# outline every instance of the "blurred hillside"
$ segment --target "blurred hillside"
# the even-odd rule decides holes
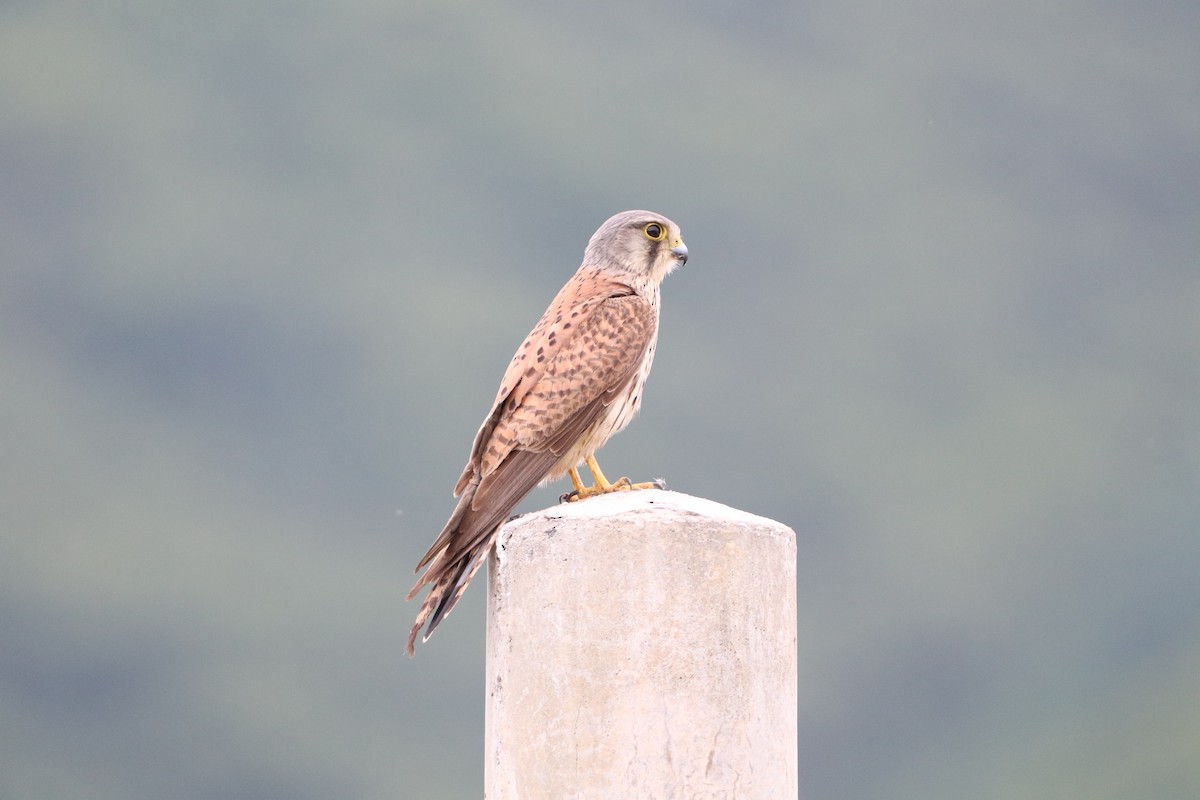
[[[843,3],[832,6],[659,2],[575,6],[534,2],[157,3],[7,2],[0,25],[0,798],[459,798],[482,794],[483,587],[478,585],[413,662],[401,654],[415,605],[402,602],[415,564],[452,509],[450,491],[512,351],[577,264],[588,235],[614,211],[650,207],[680,222],[692,257],[666,284],[659,350],[641,418],[603,451],[606,468],[787,522],[800,538],[801,787],[804,800],[1010,798],[1191,800],[1200,794],[1200,17],[1194,3]],[[556,502],[559,485],[535,491],[522,510]]]

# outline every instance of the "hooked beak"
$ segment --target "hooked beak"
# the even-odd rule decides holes
[[[686,264],[688,257],[688,251],[686,246],[681,239],[677,239],[673,244],[671,251],[673,255],[675,255],[680,265]]]

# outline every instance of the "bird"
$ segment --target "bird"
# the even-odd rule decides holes
[[[610,483],[596,461],[595,452],[632,420],[641,405],[643,388],[653,362],[658,332],[661,284],[665,277],[688,260],[679,225],[659,213],[630,209],[608,218],[589,239],[580,267],[564,285],[510,360],[491,408],[474,438],[468,461],[453,491],[458,505],[414,571],[425,570],[405,598],[411,601],[425,586],[431,586],[408,637],[406,652],[412,658],[416,638],[425,624],[424,643],[453,608],[493,548],[497,532],[519,502],[536,487],[568,475],[574,490],[561,498],[572,502],[611,492],[662,487],[660,482],[633,483],[624,477]],[[586,487],[578,471],[585,464],[594,481]]]

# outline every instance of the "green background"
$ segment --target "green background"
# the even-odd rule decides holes
[[[413,662],[401,654],[416,604],[403,602],[414,565],[453,508],[450,491],[511,353],[577,264],[590,233],[614,211],[650,207],[681,224],[692,259],[666,281],[659,350],[640,419],[601,453],[609,476],[665,477],[670,487],[786,522],[799,537],[800,787],[804,800],[1012,798],[1192,800],[1200,794],[1200,16],[1195,2],[640,2],[5,2],[0,26],[0,798],[462,798],[482,795],[483,586],[478,584]],[[553,504],[566,483],[535,491],[521,510]]]

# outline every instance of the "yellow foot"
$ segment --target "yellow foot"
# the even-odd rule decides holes
[[[576,469],[572,468],[568,472],[574,487],[574,491],[560,495],[560,502],[574,502],[598,495],[621,491],[639,490],[656,488],[665,490],[665,482],[660,479],[652,482],[632,483],[629,478],[623,477],[611,483],[604,476],[593,456],[586,456],[585,461],[594,478],[595,485],[591,487],[584,486]]]

